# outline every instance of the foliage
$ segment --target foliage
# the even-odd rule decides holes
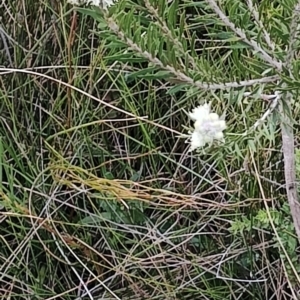
[[[234,0],[218,1],[219,6],[214,10],[214,1],[121,0],[106,11],[88,6],[78,8],[61,1],[8,1],[1,3],[0,46],[1,97],[0,136],[0,266],[1,298],[6,299],[220,299],[294,299],[300,284],[297,238],[286,197],[279,125],[283,117],[276,105],[280,95],[292,95],[294,105],[290,108],[283,103],[284,113],[294,120],[295,144],[299,133],[298,118],[299,65],[295,59],[286,67],[291,48],[298,49],[298,40],[294,41],[291,26],[295,17],[295,0],[238,1]],[[225,143],[213,144],[199,154],[191,153],[181,137],[190,125],[186,112],[207,102],[211,101],[212,111],[226,118]],[[297,167],[299,179],[299,155],[297,151]]]

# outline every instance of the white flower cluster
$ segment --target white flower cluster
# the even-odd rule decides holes
[[[112,0],[67,0],[68,3],[75,5],[87,4],[91,4],[95,6],[101,6],[102,4],[103,9],[106,9],[114,4],[114,1]]]
[[[189,113],[189,117],[194,121],[194,131],[189,133],[190,135],[188,141],[186,141],[190,143],[190,147],[189,151],[192,151],[198,148],[203,147],[207,144],[212,144],[213,140],[224,141],[224,135],[222,131],[226,129],[226,125],[225,121],[221,118],[217,114],[210,111],[210,104],[205,104],[195,108]]]

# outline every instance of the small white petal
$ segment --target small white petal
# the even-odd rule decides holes
[[[204,137],[205,145],[206,143],[211,144],[213,141],[213,136],[209,135],[205,135]]]
[[[209,120],[214,121],[218,121],[219,119],[219,118],[218,114],[214,113],[210,113],[209,116]]]
[[[219,122],[219,126],[220,130],[222,130],[226,129],[226,122],[224,120],[220,120]]]
[[[215,139],[219,140],[223,140],[224,136],[223,132],[221,130],[220,132],[216,132],[216,134],[214,136]]]
[[[210,111],[210,107],[209,104],[205,104],[201,106],[199,106],[197,107],[192,110],[193,111],[189,113],[189,117],[193,120],[195,121],[200,119],[204,119],[208,117]]]
[[[203,141],[203,136],[196,131],[194,131],[191,136],[191,142],[190,151],[192,151],[196,149],[204,146],[205,144],[204,139]]]

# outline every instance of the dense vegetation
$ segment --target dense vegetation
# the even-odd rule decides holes
[[[212,1],[121,0],[106,11],[88,6],[78,8],[60,0],[26,1],[6,0],[0,4],[0,276],[0,299],[155,299],[159,300],[208,299],[297,299],[300,281],[300,272],[298,240],[286,191],[282,142],[283,122],[293,121],[296,147],[299,133],[298,110],[299,64],[297,60],[299,12],[293,0],[236,0]],[[210,101],[212,110],[226,118],[225,141],[190,153],[183,137],[193,125],[185,112]],[[296,171],[300,173],[300,154],[296,149]]]

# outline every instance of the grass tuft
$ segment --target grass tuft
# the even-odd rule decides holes
[[[276,70],[286,51],[293,6],[290,1],[222,1],[220,8],[235,26],[243,30],[248,43],[225,24],[209,5],[215,1],[120,1],[105,13],[96,8],[85,7],[75,8],[64,1],[20,1],[6,0],[0,4],[0,233],[0,299],[122,299],[126,300],[207,299],[296,299],[300,281],[299,277],[298,242],[286,197],[279,125],[280,116],[275,109],[258,128],[254,126],[271,105],[260,96],[274,94],[279,79],[286,83],[283,92],[290,91],[297,98],[298,75],[291,79]],[[226,143],[212,146],[199,154],[187,152],[188,146],[180,136],[191,126],[186,112],[207,101],[212,101],[213,111],[227,118]],[[267,50],[259,55],[252,48],[257,45]],[[296,121],[298,109],[297,102],[291,114]],[[248,8],[251,2],[259,15],[252,14]],[[294,132],[296,141],[300,129],[296,123]],[[297,73],[298,67],[295,60],[293,72]],[[297,172],[300,165],[297,152]]]

